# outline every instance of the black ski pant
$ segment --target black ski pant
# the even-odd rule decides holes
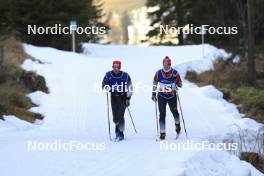
[[[119,131],[123,132],[125,128],[125,123],[124,116],[126,108],[125,102],[126,100],[126,95],[124,94],[113,94],[112,92],[111,97],[111,104],[113,116],[113,121],[118,129]]]
[[[166,115],[166,105],[168,104],[170,109],[172,113],[174,118],[175,124],[179,124],[180,123],[179,114],[177,107],[177,101],[176,96],[173,97],[169,99],[167,99],[158,95],[158,105],[160,116],[159,120],[160,130],[161,133],[165,133],[166,131],[165,126],[166,128],[166,119],[165,121]]]

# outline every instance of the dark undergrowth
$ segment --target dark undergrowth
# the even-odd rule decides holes
[[[25,120],[29,122],[33,122],[37,119],[41,119],[44,117],[40,114],[37,114],[29,111],[30,107],[37,106],[33,104],[27,96],[28,93],[38,90],[48,92],[45,81],[43,77],[31,72],[27,72],[21,69],[21,65],[26,58],[35,59],[25,53],[23,49],[22,43],[18,41],[18,40],[11,36],[8,36],[4,39],[0,40],[0,46],[3,52],[0,64],[0,117],[4,120],[3,115],[14,115],[20,119]]]

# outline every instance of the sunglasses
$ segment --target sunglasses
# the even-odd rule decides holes
[[[166,65],[170,66],[171,64],[171,62],[164,62],[163,65]]]
[[[120,71],[120,67],[118,66],[114,66],[111,68],[115,71]]]

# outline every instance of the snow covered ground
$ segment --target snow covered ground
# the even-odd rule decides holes
[[[44,121],[33,125],[10,116],[6,117],[6,121],[0,121],[0,168],[2,175],[9,176],[19,175],[17,176],[36,175],[40,176],[53,175],[77,176],[88,175],[119,175],[132,176],[137,175],[178,176],[182,175],[191,176],[195,175],[202,176],[225,176],[230,175],[234,176],[263,175],[250,165],[227,152],[206,150],[201,151],[193,150],[160,150],[160,143],[156,141],[155,107],[150,98],[152,92],[140,90],[133,95],[130,108],[139,134],[134,133],[128,114],[126,112],[126,140],[120,143],[110,142],[108,138],[106,103],[106,94],[95,90],[96,85],[100,86],[104,73],[111,69],[112,60],[119,58],[122,62],[122,68],[130,74],[134,85],[151,85],[155,71],[161,67],[162,59],[166,54],[172,58],[173,63],[183,77],[189,68],[199,72],[213,68],[213,61],[220,57],[227,58],[228,54],[224,51],[209,45],[170,47],[145,47],[84,44],[85,50],[83,54],[62,51],[51,48],[39,47],[24,45],[26,52],[45,63],[41,64],[27,59],[22,66],[24,69],[34,71],[45,77],[51,94],[45,94],[38,91],[29,95],[33,102],[40,106],[30,110],[46,115]],[[200,88],[184,79],[184,87],[179,91],[189,139],[198,143],[204,140],[220,142],[233,133],[238,133],[234,123],[254,134],[262,125],[250,119],[242,118],[235,106],[223,100],[222,94],[211,85]],[[61,150],[35,151],[28,151],[28,141],[48,143],[67,143],[71,141],[100,145],[89,151],[73,149],[72,151]],[[175,135],[172,115],[168,111],[167,116],[167,142],[172,145],[187,142],[183,131],[178,141],[174,140]],[[202,57],[202,46],[206,54]],[[112,123],[112,137],[114,127]]]

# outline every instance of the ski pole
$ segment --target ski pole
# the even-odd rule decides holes
[[[186,136],[186,138],[188,138],[187,131],[186,130],[185,123],[183,115],[183,111],[182,110],[179,96],[177,91],[176,90],[176,95],[178,100],[181,113],[181,115],[183,123]]]
[[[109,107],[109,97],[108,92],[106,92],[107,98],[107,109],[108,123],[108,127],[109,137],[110,141],[112,141],[111,134],[110,122],[110,118]]]
[[[132,122],[135,133],[137,133],[137,131],[132,117],[129,107],[127,107],[131,121]]]
[[[159,135],[159,125],[158,122],[159,124],[158,120],[159,122],[158,118],[157,105],[157,101],[155,101],[155,107],[156,121],[157,135],[157,139]]]

